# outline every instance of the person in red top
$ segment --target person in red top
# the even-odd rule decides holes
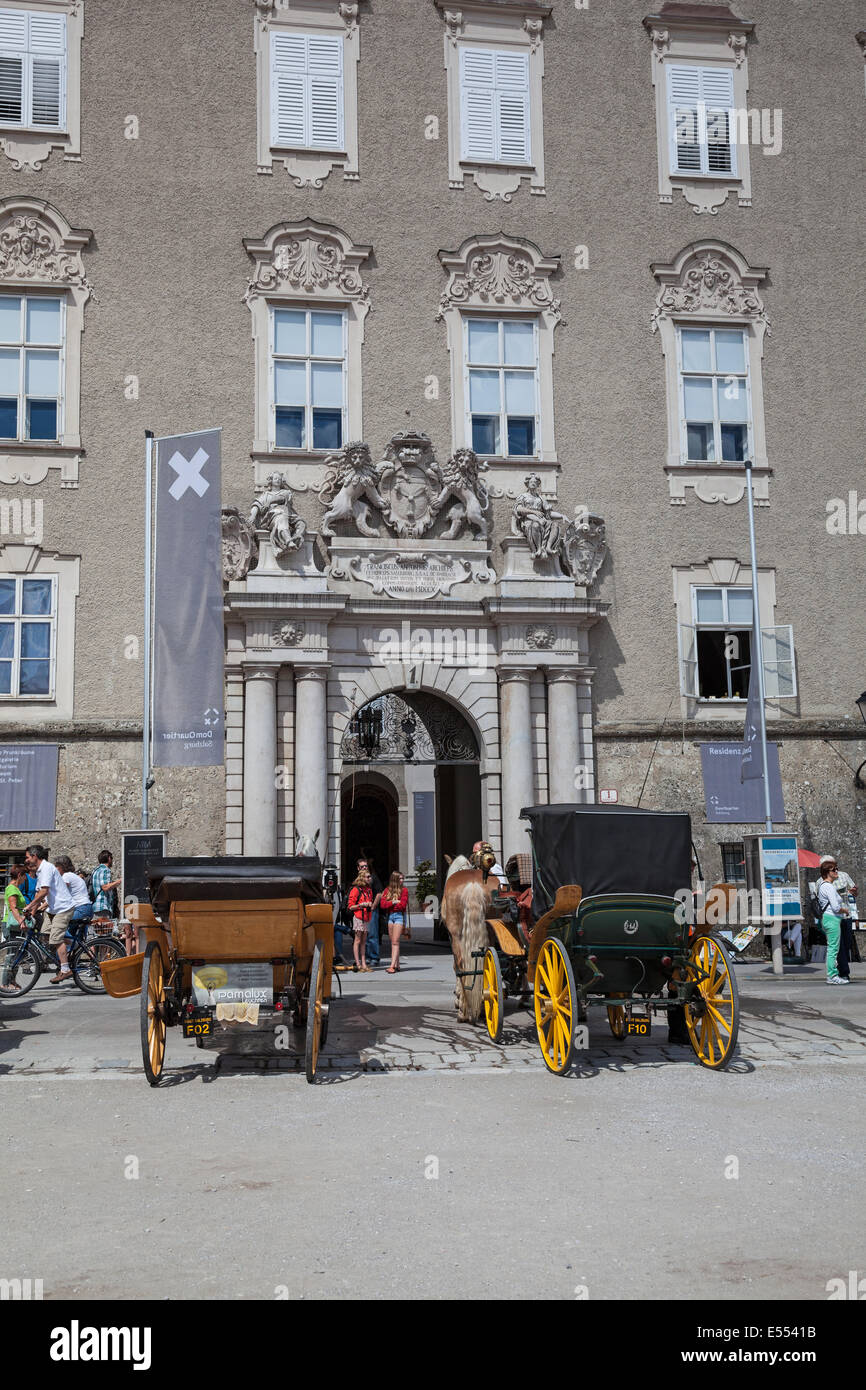
[[[355,964],[355,970],[364,973],[371,973],[371,967],[367,965],[366,954],[367,935],[372,914],[373,895],[370,872],[365,869],[360,871],[350,891],[348,899],[348,908],[352,921]]]
[[[408,891],[404,885],[404,876],[397,870],[391,874],[388,886],[381,896],[380,907],[387,919],[389,936],[391,943],[391,963],[386,973],[396,973],[400,968],[400,942],[404,932],[408,937]]]

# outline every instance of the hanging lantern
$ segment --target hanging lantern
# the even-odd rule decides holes
[[[379,750],[383,723],[383,716],[381,708],[371,705],[367,705],[354,716],[353,725],[354,732],[361,747],[369,759],[374,757]]]

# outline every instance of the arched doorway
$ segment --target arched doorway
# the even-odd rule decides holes
[[[368,858],[383,885],[387,883],[390,873],[399,864],[398,837],[398,808],[396,794],[389,788],[365,778],[363,773],[345,779],[342,789],[341,863],[340,867],[342,883],[349,884],[354,880],[357,860],[362,857]]]

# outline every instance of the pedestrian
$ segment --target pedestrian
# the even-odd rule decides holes
[[[850,978],[850,962],[861,960],[855,936],[859,923],[859,917],[856,900],[858,890],[856,884],[849,874],[840,870],[835,885],[843,904],[849,909],[849,917],[842,919],[842,936],[838,966],[840,975]],[[836,859],[837,865],[839,856],[837,854]]]
[[[93,895],[93,919],[113,919],[112,900],[111,896],[121,884],[121,878],[112,879],[113,856],[109,850],[102,850],[99,855],[97,868],[91,874],[91,888]],[[123,929],[124,942],[128,956],[138,953],[138,931],[137,924],[125,921]]]
[[[77,939],[83,940],[86,934],[86,929],[93,916],[93,904],[84,878],[77,874],[68,856],[57,856],[56,865],[73,898],[74,910],[68,934],[69,939],[74,945]]]
[[[65,937],[74,912],[72,896],[56,866],[47,860],[45,847],[37,844],[28,847],[25,851],[25,862],[29,871],[36,876],[37,890],[32,900],[27,906],[26,917],[32,917],[44,907],[49,927],[48,936],[49,947],[56,948],[59,964],[57,972],[49,981],[53,986],[72,979]]]
[[[835,881],[838,877],[838,871],[835,859],[830,855],[824,855],[820,863],[821,882],[818,884],[817,897],[822,916],[821,923],[827,942],[827,954],[826,961],[827,983],[833,985],[847,984],[848,980],[839,974],[837,961],[841,937],[841,919],[849,913],[848,908],[844,905],[835,886]]]
[[[375,871],[373,861],[367,855],[358,860],[357,867],[358,872],[365,870],[370,874],[371,886],[373,894],[373,901],[368,931],[367,950],[367,959],[371,966],[378,965],[380,960],[380,916],[379,907],[383,886]]]
[[[388,886],[382,895],[380,903],[381,911],[385,914],[391,946],[391,961],[387,973],[396,973],[400,968],[400,943],[408,924],[408,891],[404,885],[404,875],[399,871],[395,871],[391,874]]]
[[[2,939],[6,940],[18,930],[25,931],[27,924],[22,920],[27,901],[23,890],[27,872],[26,867],[16,862],[9,871],[8,882],[4,892],[2,924]]]
[[[369,925],[372,911],[373,895],[370,872],[363,868],[359,873],[349,893],[348,906],[352,921],[355,967],[356,972],[371,973],[371,969],[367,962],[366,948]]]
[[[324,867],[323,876],[323,888],[325,896],[331,905],[334,928],[334,970],[339,971],[345,971],[349,968],[342,954],[343,944],[343,895],[339,883],[338,873],[335,865],[329,864]]]

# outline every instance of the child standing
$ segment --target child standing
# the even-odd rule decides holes
[[[348,906],[352,921],[355,966],[355,970],[364,973],[372,973],[366,961],[366,948],[368,928],[372,914],[373,896],[370,873],[366,870],[361,870],[349,893]]]
[[[386,916],[391,947],[391,963],[386,973],[396,973],[400,968],[400,940],[407,928],[408,891],[404,885],[404,876],[397,870],[391,874],[388,886],[381,897],[381,908]]]

